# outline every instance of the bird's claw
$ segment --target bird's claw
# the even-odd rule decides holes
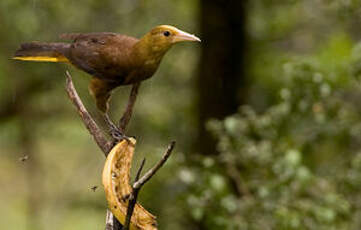
[[[126,137],[122,131],[117,128],[112,127],[110,131],[110,135],[111,135],[113,139],[119,142],[122,140],[126,138]]]
[[[110,134],[112,137],[115,143],[119,143],[120,141],[125,140],[129,142],[133,142],[131,140],[131,138],[135,139],[135,137],[133,136],[126,136],[120,129],[116,128],[111,128]]]
[[[114,145],[122,141],[123,140],[127,140],[128,142],[132,142],[135,140],[131,141],[131,138],[135,139],[135,137],[131,136],[126,136],[124,133],[123,129],[118,127],[118,126],[114,124],[106,112],[104,115],[104,119],[107,124],[109,128],[109,133],[113,140],[113,143]]]

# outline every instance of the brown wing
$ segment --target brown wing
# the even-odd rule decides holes
[[[118,82],[121,84],[124,79],[131,71],[134,65],[131,56],[131,52],[133,45],[139,40],[135,38],[123,35],[112,33],[90,33],[86,34],[65,34],[60,37],[73,40],[67,56],[72,64],[90,74],[99,78]]]
[[[84,39],[88,37],[95,36],[106,36],[117,35],[116,33],[108,32],[99,32],[97,33],[65,33],[60,35],[59,38],[65,40],[70,40],[74,41],[78,39]]]

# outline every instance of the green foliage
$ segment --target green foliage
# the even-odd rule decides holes
[[[325,73],[313,65],[305,61],[294,61],[284,64],[283,73],[284,85],[279,91],[278,101],[261,114],[256,112],[249,106],[240,107],[240,112],[221,121],[215,120],[208,123],[209,129],[217,136],[220,155],[212,158],[203,158],[198,161],[202,169],[197,171],[195,177],[201,179],[191,186],[193,194],[188,197],[188,203],[191,208],[193,218],[206,224],[207,229],[337,229],[360,229],[361,225],[357,220],[360,213],[356,212],[361,204],[358,192],[361,180],[360,149],[354,146],[360,139],[361,116],[356,104],[348,99],[347,94],[353,91],[360,92],[356,87],[341,88],[332,81],[331,72]]]
[[[316,229],[361,230],[361,118],[361,93],[359,80],[361,75],[361,43],[354,45],[361,37],[360,0],[333,0],[313,1],[291,0],[249,0],[247,4],[247,54],[245,71],[249,80],[247,106],[240,107],[240,112],[221,121],[212,121],[207,125],[217,138],[220,156],[208,156],[195,153],[191,146],[196,143],[197,123],[196,93],[194,89],[198,46],[179,45],[166,55],[156,76],[142,85],[128,134],[138,136],[137,157],[147,156],[147,167],[160,158],[163,147],[171,139],[177,140],[177,148],[171,159],[140,195],[141,203],[158,216],[160,229],[182,230],[187,229],[263,229]],[[191,0],[176,1],[156,0],[151,1],[81,0],[77,1],[63,0],[0,0],[0,7],[0,113],[0,189],[0,229],[47,229],[50,221],[55,229],[104,229],[104,211],[106,206],[100,183],[100,174],[104,159],[81,123],[64,92],[64,66],[46,63],[21,63],[9,59],[20,43],[26,41],[58,41],[58,35],[65,32],[113,31],[139,36],[156,24],[171,24],[203,36],[197,32],[199,2]],[[79,94],[96,118],[97,113],[87,90],[88,76],[70,68]],[[120,117],[128,94],[125,86],[114,93],[112,101],[112,117]],[[20,163],[17,159],[26,154],[30,155],[28,163]],[[89,189],[93,184],[101,187],[94,193]],[[208,40],[201,43],[206,47]]]
[[[190,0],[171,2],[164,0],[146,1],[124,0],[81,0],[77,1],[63,0],[0,0],[0,7],[0,147],[0,184],[3,188],[0,192],[0,200],[3,206],[0,211],[0,229],[39,230],[48,228],[49,223],[53,223],[52,229],[103,229],[106,204],[100,180],[104,157],[84,127],[64,91],[64,70],[69,70],[72,74],[75,86],[89,111],[106,130],[87,88],[90,76],[67,65],[52,63],[34,63],[15,61],[10,59],[21,43],[31,41],[60,41],[59,34],[70,32],[98,32],[102,31],[117,32],[139,37],[155,26],[161,24],[171,24],[192,33],[198,34],[196,19],[197,6],[195,1]],[[164,59],[154,78],[143,83],[129,129],[129,135],[137,135],[138,141],[136,157],[140,160],[146,156],[148,167],[157,161],[170,139],[177,140],[177,151],[184,151],[190,149],[192,137],[189,133],[195,133],[196,126],[192,125],[194,114],[192,102],[192,87],[189,86],[197,63],[197,50],[199,45],[181,45],[173,48]],[[143,204],[159,217],[159,225],[166,228],[173,225],[170,229],[179,229],[180,224],[167,215],[169,203],[177,199],[164,188],[166,179],[158,181],[154,178],[140,198]],[[121,87],[113,93],[111,111],[112,118],[119,119],[124,110],[130,87]],[[28,154],[29,161],[22,163],[17,159]],[[89,188],[97,184],[100,188],[94,193]],[[165,200],[156,200],[157,195]]]

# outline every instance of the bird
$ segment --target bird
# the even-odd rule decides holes
[[[111,121],[108,114],[109,108],[109,102],[112,90],[122,85],[133,85],[141,82],[153,76],[158,68],[163,57],[174,44],[182,42],[201,42],[199,38],[170,25],[160,25],[153,28],[140,39],[130,36],[111,32],[71,33],[61,34],[60,38],[71,42],[32,42],[22,43],[15,53],[12,59],[24,61],[53,62],[68,63],[85,72],[92,76],[89,85],[89,90],[95,101],[96,107],[104,117],[112,132],[117,132],[123,135]]]

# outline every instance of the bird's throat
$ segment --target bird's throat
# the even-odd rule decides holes
[[[140,59],[138,60],[142,60],[143,65],[148,66],[158,66],[163,57],[170,47],[168,46],[163,46],[156,44],[152,43],[150,40],[145,37],[144,37],[138,41],[135,45],[134,49],[135,55]]]

